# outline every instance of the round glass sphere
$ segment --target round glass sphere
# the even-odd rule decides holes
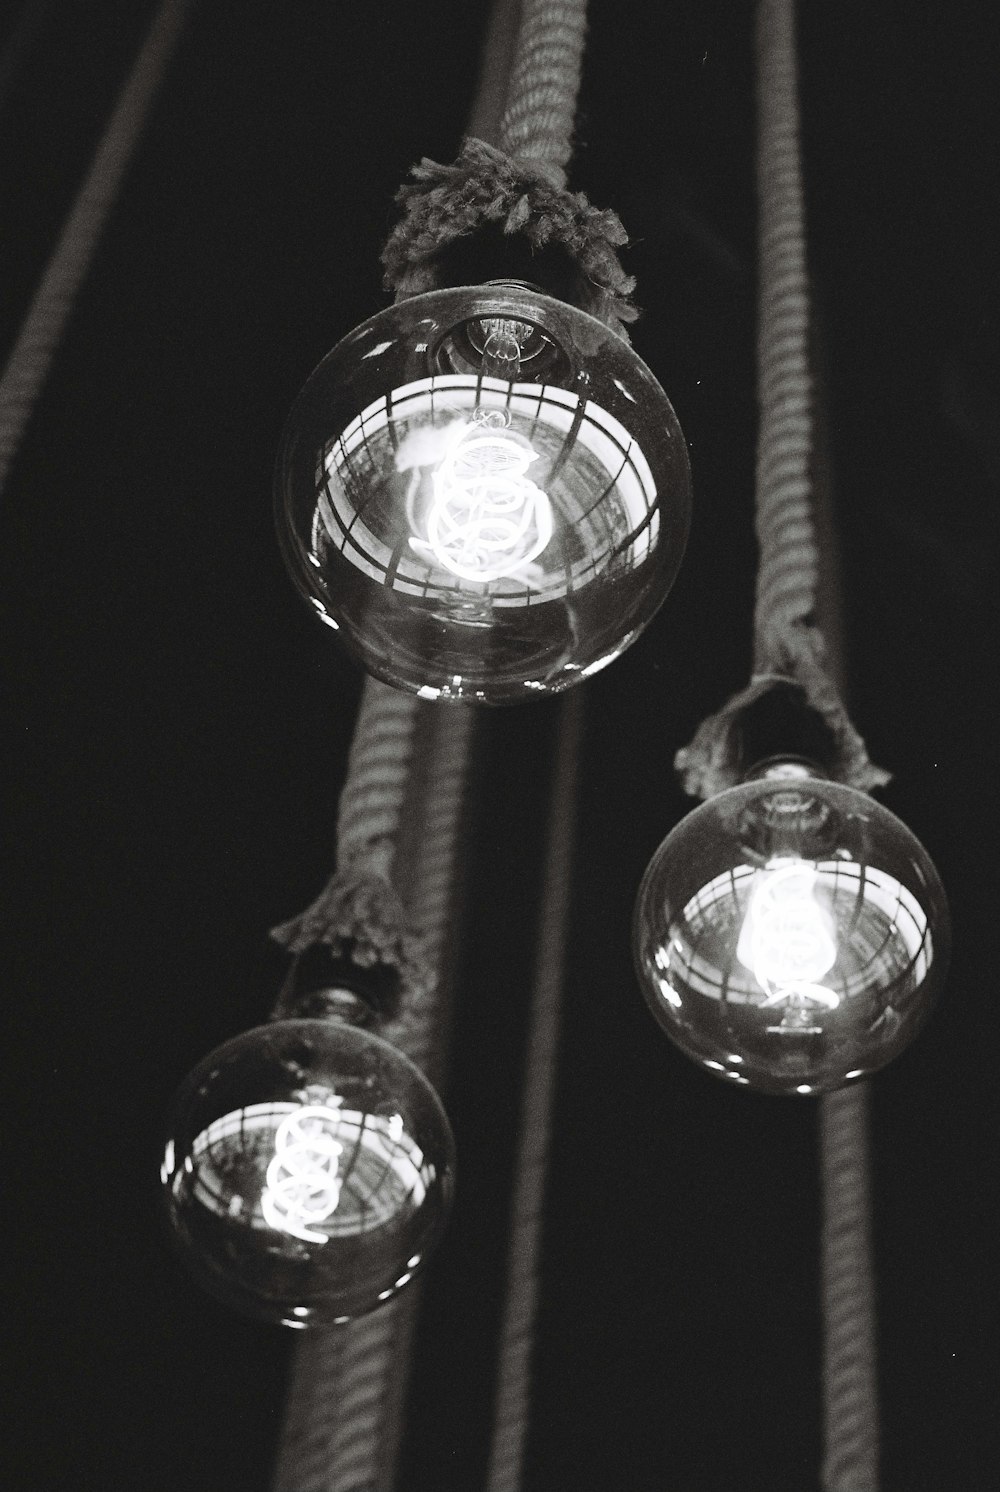
[[[518,284],[505,283],[430,292],[384,310],[353,331],[324,359],[303,388],[285,427],[276,474],[277,521],[285,560],[298,588],[370,673],[390,684],[431,699],[505,703],[563,690],[612,662],[647,626],[673,584],[686,543],[690,508],[690,471],[685,443],[673,409],[649,369],[621,338],[587,313]]]
[[[769,1093],[806,1095],[843,1086],[884,1066],[908,1045],[923,1026],[941,991],[949,959],[950,921],[944,890],[926,851],[898,818],[865,794],[789,766],[720,794],[689,814],[664,841],[650,863],[639,891],[634,920],[634,954],[642,991],[659,1024],[687,1055],[720,1078]]]
[[[192,1070],[173,1100],[160,1173],[170,1233],[187,1267],[212,1294],[247,1315],[297,1328],[348,1320],[388,1300],[422,1268],[444,1229],[452,1196],[454,1148],[449,1122],[434,1090],[416,1066],[383,1039],[339,1021],[293,1018],[258,1027],[221,1045]]]

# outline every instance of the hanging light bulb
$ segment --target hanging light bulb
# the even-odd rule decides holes
[[[383,1039],[342,1020],[292,1018],[256,1028],[221,1045],[193,1070],[172,1101],[160,1178],[171,1236],[185,1264],[208,1291],[245,1314],[297,1328],[348,1320],[387,1301],[423,1267],[441,1235],[450,1208],[455,1150],[448,1121],[436,1093],[415,1065]]]
[[[809,1094],[841,1086],[885,1065],[909,1044],[928,1018],[942,988],[949,956],[950,924],[945,894],[924,847],[894,815],[863,793],[828,781],[811,765],[786,760],[705,803],[685,818],[663,842],[646,871],[635,908],[634,949],[639,982],[656,1019],[682,1051],[719,1077],[766,1092]]]
[[[287,565],[300,591],[373,675],[425,698],[503,703],[562,690],[612,662],[642,631],[666,597],[680,564],[689,524],[690,476],[685,444],[672,408],[650,371],[619,336],[585,313],[515,282],[422,294],[379,313],[342,341],[311,375],[291,413],[283,438],[276,479],[277,524]]]

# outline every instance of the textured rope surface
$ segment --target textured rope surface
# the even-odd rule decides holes
[[[388,1492],[393,1486],[410,1341],[419,1304],[418,1285],[376,1311],[345,1326],[308,1333],[297,1346],[276,1479],[275,1492]],[[380,1031],[437,1081],[443,1069],[446,1043],[443,972],[447,956],[462,810],[474,720],[471,710],[424,707],[420,711],[421,753],[429,763],[418,805],[408,804],[417,816],[413,859],[397,871],[411,889],[406,921],[410,934],[420,941],[430,975],[403,1005],[398,1018]],[[373,721],[367,722],[371,740],[382,739]],[[360,787],[356,803],[365,801]]]
[[[346,954],[363,967],[379,965],[399,971],[402,998],[419,997],[430,976],[420,941],[406,926],[403,905],[391,879],[395,845],[407,791],[419,700],[371,678],[366,681],[339,806],[337,833],[337,868],[321,894],[301,914],[272,930],[272,937],[296,954],[319,942]]]
[[[822,1270],[824,1337],[823,1363],[825,1451],[822,1486],[825,1492],[878,1492],[878,1437],[874,1283],[870,1229],[870,1192],[868,1172],[868,1090],[861,1084],[825,1095],[821,1101],[821,1128],[823,1203]]]
[[[809,292],[802,179],[793,0],[760,0],[757,29],[759,252],[758,376],[760,412],[756,489],[756,527],[760,553],[755,612],[754,677],[749,687],[703,723],[692,742],[677,755],[676,764],[688,793],[707,798],[740,780],[735,731],[742,711],[777,681],[794,681],[831,730],[836,752],[834,774],[841,781],[865,791],[886,783],[888,774],[870,762],[863,741],[849,719],[829,668],[823,636],[815,621],[819,566],[811,474],[813,393],[809,356]]]
[[[557,758],[551,796],[544,873],[545,896],[539,932],[521,1111],[503,1320],[501,1325],[500,1360],[486,1492],[520,1492],[529,1420],[534,1334],[540,1286],[544,1207],[569,918],[577,774],[584,700],[579,690],[563,700],[557,744]]]
[[[400,952],[404,974],[416,943],[421,951],[421,976],[410,979],[398,1017],[383,1032],[437,1080],[444,1063],[443,967],[446,961],[462,801],[467,776],[472,718],[468,710],[437,710],[419,717],[409,696],[383,697],[381,687],[369,682],[362,714],[372,711],[353,748],[338,827],[339,854],[352,866],[366,865],[387,881],[391,849],[397,843],[408,784],[415,723],[428,720],[430,770],[421,786],[422,821],[405,882],[412,889]],[[419,1299],[419,1285],[367,1318],[303,1339],[297,1356],[275,1486],[277,1492],[390,1492],[394,1484],[410,1346]],[[419,186],[402,188],[407,213],[385,248],[386,280],[399,299],[436,285],[433,256],[451,238],[472,230],[475,221],[504,219],[506,231],[516,231],[531,219],[532,193],[554,192],[551,172],[537,165],[520,168],[483,141],[468,141],[457,167],[438,167],[426,160],[415,172]],[[302,937],[312,942],[317,925],[342,938],[341,893],[334,880],[316,905],[277,934],[293,948]],[[613,215],[587,217],[577,198],[571,207],[590,227],[588,243],[624,234]],[[596,289],[606,316],[615,315],[616,285],[631,289],[620,269]],[[495,67],[502,67],[509,49],[508,27],[493,25],[489,43],[497,48]],[[453,232],[459,199],[467,204],[457,232]],[[484,60],[484,79],[493,75],[489,55]],[[601,252],[590,254],[600,278]],[[519,30],[513,56],[523,51]],[[617,324],[631,313],[624,303]]]
[[[622,268],[616,250],[627,242],[626,232],[615,212],[594,208],[583,193],[571,193],[553,182],[543,162],[512,156],[480,139],[467,138],[455,163],[446,166],[425,158],[412,170],[413,182],[402,187],[396,197],[405,210],[382,251],[386,285],[399,300],[437,288],[440,284],[440,255],[450,245],[495,224],[505,236],[523,235],[534,250],[557,244],[565,254],[575,274],[574,300],[584,309],[625,338],[625,323],[636,320],[639,312],[629,299],[636,283]]]
[[[506,107],[501,124],[501,146],[508,155],[541,163],[553,184],[564,188],[571,154],[577,97],[579,92],[586,25],[586,0],[522,0],[522,12]]]
[[[43,386],[78,291],[90,265],[100,234],[118,194],[190,8],[191,0],[164,0],[154,19],[124,87],[37,290],[0,381],[0,491],[1,495],[20,442]]]

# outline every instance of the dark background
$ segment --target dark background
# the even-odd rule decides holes
[[[159,1124],[173,1088],[201,1054],[267,1015],[284,965],[265,932],[311,900],[331,866],[334,816],[361,679],[292,591],[271,533],[270,477],[281,426],[296,390],[332,343],[385,303],[377,255],[395,214],[391,196],[416,158],[452,158],[473,96],[485,8],[464,0],[368,0],[367,4],[200,0],[192,15],[20,450],[4,500],[3,629],[12,740],[2,1184],[11,1390],[5,1487],[264,1492],[276,1447],[291,1337],[234,1319],[183,1278],[159,1238],[154,1209]],[[753,580],[754,216],[751,6],[700,0],[642,6],[594,0],[572,184],[623,216],[644,312],[633,341],[671,395],[691,446],[696,508],[689,554],[668,605],[630,653],[590,684],[527,1492],[798,1492],[818,1486],[820,1411],[816,1108],[732,1091],[699,1073],[660,1037],[636,990],[629,959],[630,905],[647,858],[688,806],[671,777],[672,753],[748,674]],[[928,844],[953,899],[956,950],[947,999],[923,1037],[873,1088],[885,1492],[994,1487],[998,1447],[997,779],[1000,732],[993,660],[1000,463],[995,164],[996,16],[981,4],[822,2],[802,15],[806,165],[828,468],[838,518],[852,712],[876,759],[896,774],[882,798]],[[484,724],[450,1102],[461,1154],[456,1218],[426,1288],[402,1492],[475,1492],[485,1467],[530,947],[539,899],[537,854],[553,706],[494,712]],[[9,348],[154,8],[144,0],[21,1],[0,22],[2,344]]]

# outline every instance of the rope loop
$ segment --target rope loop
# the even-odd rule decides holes
[[[425,158],[411,170],[412,179],[396,195],[405,212],[382,250],[386,286],[400,300],[441,287],[441,254],[453,243],[495,226],[507,237],[524,236],[533,252],[550,246],[563,250],[575,275],[575,298],[580,307],[628,340],[624,324],[636,320],[640,311],[630,302],[636,279],[623,270],[616,251],[628,242],[626,231],[615,211],[595,208],[583,193],[572,193],[560,185],[561,171],[544,160],[513,156],[479,138],[467,137],[455,162],[447,166]]]
[[[850,719],[828,660],[823,634],[815,619],[822,557],[816,532],[813,475],[813,391],[809,352],[810,304],[801,151],[793,0],[760,0],[757,25],[758,181],[759,208],[758,393],[760,410],[755,501],[759,561],[755,601],[753,678],[748,686],[702,723],[691,743],[676,754],[675,764],[686,792],[706,799],[740,782],[742,773],[737,745],[740,715],[771,689],[789,683],[800,686],[807,704],[823,721],[834,739],[830,773],[844,784],[866,791],[884,785],[891,775],[870,761],[863,741]]]

